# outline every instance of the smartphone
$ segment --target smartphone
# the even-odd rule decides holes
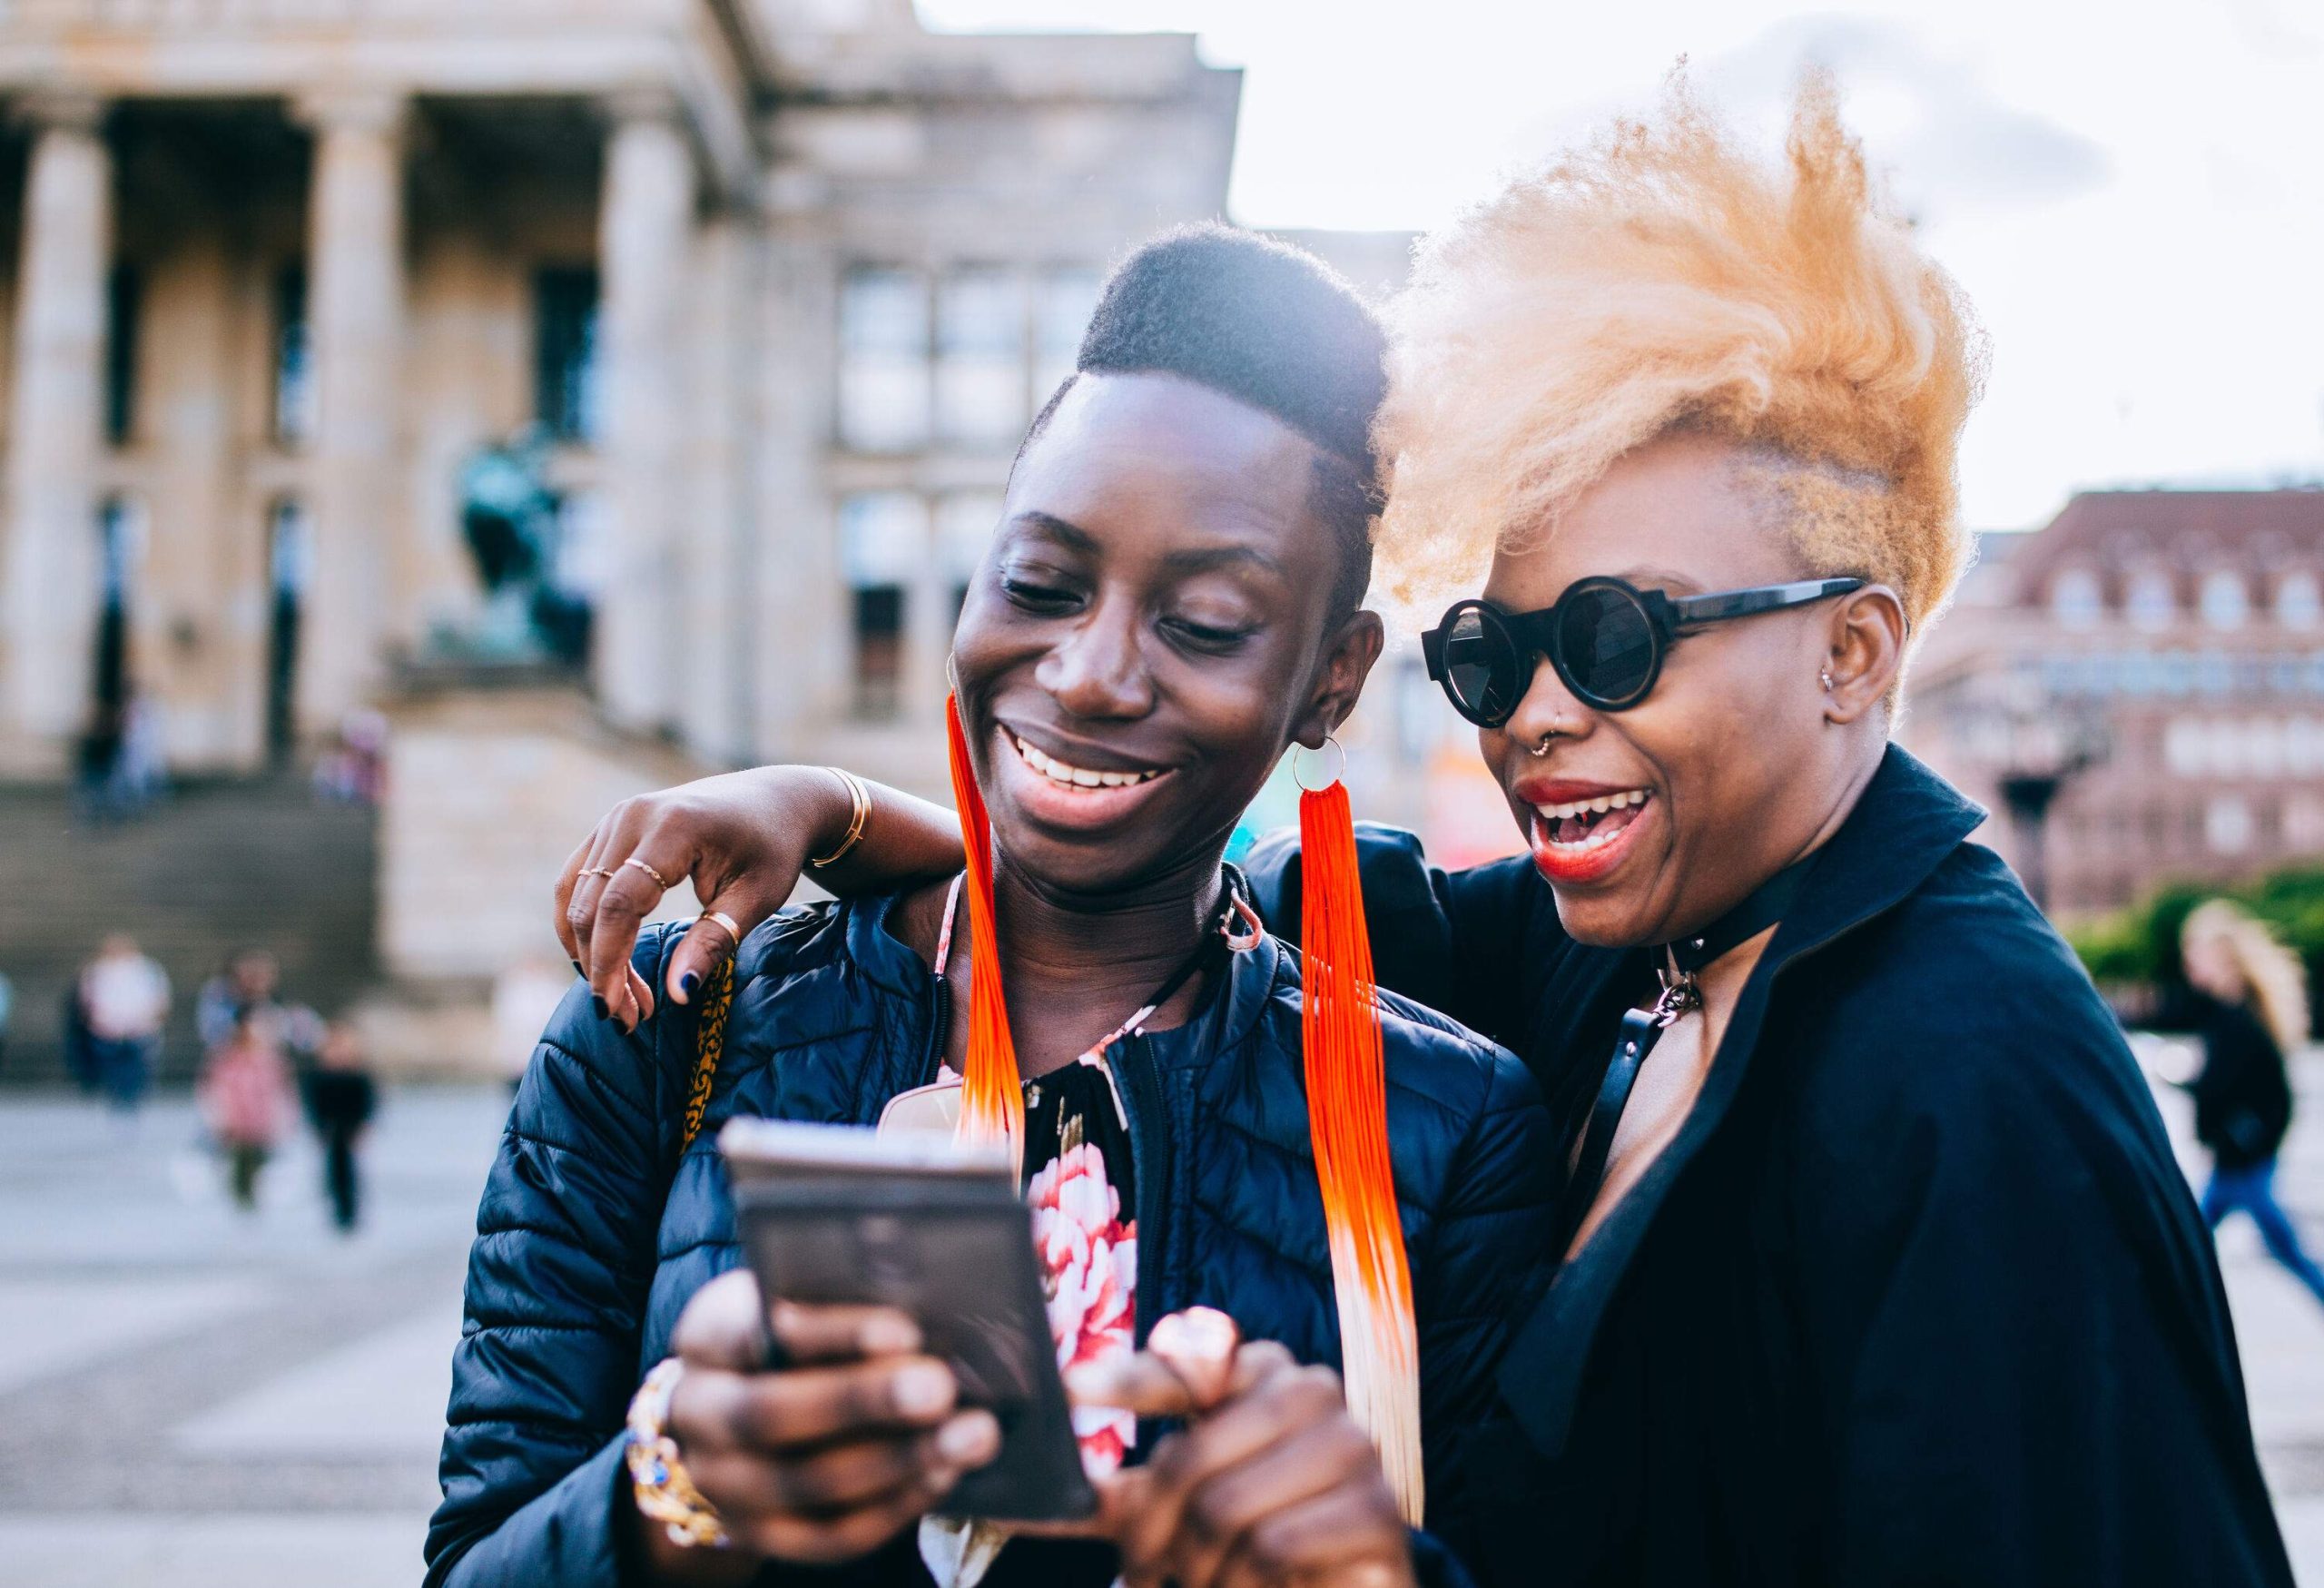
[[[867,1129],[738,1119],[723,1127],[718,1142],[729,1169],[743,1250],[765,1296],[804,1303],[888,1305],[914,1317],[931,1354],[950,1363],[959,1381],[960,1405],[991,1410],[1000,1425],[1000,1452],[992,1462],[964,1475],[943,1505],[947,1515],[1010,1521],[1071,1521],[1089,1515],[1098,1500],[1084,1473],[1046,1315],[1029,1209],[1018,1195],[1006,1155],[963,1149],[927,1132],[883,1136]]]

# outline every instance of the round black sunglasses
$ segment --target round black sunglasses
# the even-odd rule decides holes
[[[1482,598],[1464,598],[1448,609],[1439,626],[1421,636],[1427,670],[1462,716],[1484,727],[1500,727],[1512,715],[1531,681],[1536,657],[1546,656],[1567,688],[1587,705],[1607,712],[1636,707],[1651,693],[1671,645],[1703,626],[1807,604],[1861,588],[1867,581],[1855,577],[1826,578],[1681,597],[1640,588],[1615,577],[1578,579],[1549,607],[1514,615]]]

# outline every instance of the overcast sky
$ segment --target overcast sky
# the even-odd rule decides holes
[[[1804,12],[1749,0],[918,0],[930,26],[1195,31],[1207,61],[1246,68],[1232,218],[1261,226],[1426,228],[1624,109],[1643,109],[1682,54],[1709,94],[1774,149],[1783,94],[1804,60],[1836,68],[1850,117],[1938,257],[1966,287],[1994,341],[1993,378],[1964,446],[1965,510],[1980,528],[2043,523],[2077,486],[2126,483],[2259,484],[2324,478],[2324,8],[2294,0],[1908,0]]]

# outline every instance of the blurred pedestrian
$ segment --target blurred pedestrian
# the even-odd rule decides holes
[[[376,1083],[366,1064],[359,1033],[347,1022],[334,1022],[325,1030],[314,1068],[304,1080],[306,1110],[323,1146],[325,1189],[337,1229],[351,1233],[358,1222],[360,1200],[359,1167],[357,1152],[377,1105]]]
[[[171,1000],[170,981],[159,963],[143,953],[133,936],[116,932],[104,939],[97,956],[84,968],[77,983],[79,1012],[86,1029],[91,1074],[115,1109],[126,1114],[134,1112],[150,1080],[158,1052]]]
[[[285,1127],[290,1109],[290,1073],[271,1019],[261,1012],[240,1016],[229,1039],[207,1059],[196,1090],[203,1119],[227,1162],[230,1190],[238,1207],[254,1211],[258,1179]]]
[[[141,693],[132,692],[123,705],[121,739],[108,784],[115,814],[125,819],[142,814],[162,793],[166,777],[162,715],[150,698]]]
[[[2232,1211],[2246,1211],[2258,1227],[2270,1254],[2324,1303],[2324,1272],[2304,1248],[2295,1225],[2272,1189],[2276,1162],[2292,1116],[2293,1101],[2285,1057],[2307,1040],[2309,1021],[2308,991],[2301,962],[2253,916],[2230,901],[2216,898],[2191,912],[2181,930],[2181,956],[2187,980],[2199,996],[2197,1023],[2205,1061],[2190,1087],[2196,1103],[2196,1136],[2213,1154],[2213,1172],[2201,1201],[2203,1215],[2214,1228]]]
[[[266,950],[247,948],[233,952],[221,971],[205,981],[197,995],[195,1030],[206,1054],[229,1040],[238,1018],[250,1012],[271,1015],[288,1058],[300,1066],[319,1049],[324,1035],[324,1023],[313,1009],[283,1001],[280,990],[281,972],[275,954]]]

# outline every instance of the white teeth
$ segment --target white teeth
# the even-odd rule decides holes
[[[1649,796],[1649,790],[1635,789],[1610,795],[1561,804],[1536,806],[1543,820],[1555,821],[1591,814],[1603,814],[1643,804]]]
[[[1048,755],[1031,745],[1011,735],[1010,742],[1029,766],[1053,783],[1078,787],[1117,787],[1132,785],[1159,776],[1158,770],[1130,773],[1103,772],[1072,766]]]

